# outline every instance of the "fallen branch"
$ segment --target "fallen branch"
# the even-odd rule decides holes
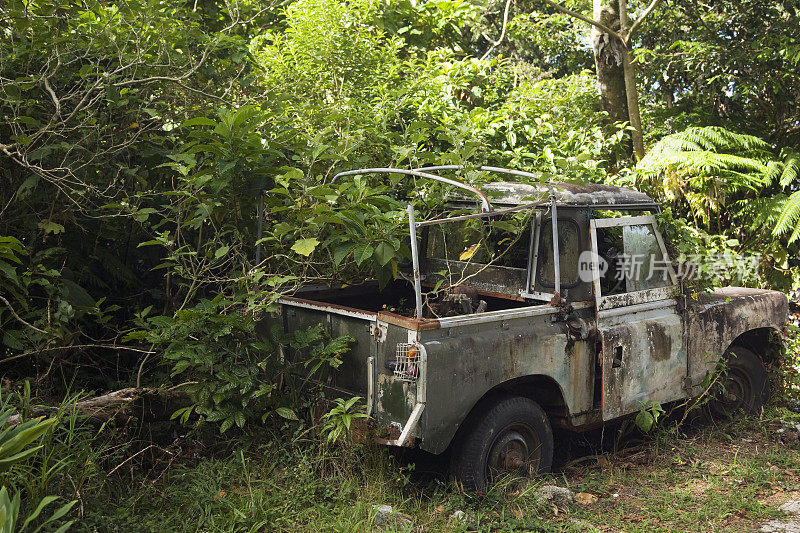
[[[147,387],[139,388],[132,387],[114,391],[98,396],[78,401],[74,404],[74,408],[77,413],[99,423],[103,423],[113,420],[126,421],[135,415],[139,420],[154,421],[169,420],[174,411],[189,404],[189,396],[183,393]],[[40,406],[33,409],[33,416],[46,416],[58,411],[60,407]],[[22,422],[21,416],[17,414],[10,417],[7,423],[12,426]]]

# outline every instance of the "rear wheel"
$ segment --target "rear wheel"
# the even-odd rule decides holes
[[[733,346],[724,354],[723,359],[726,363],[721,378],[721,386],[707,404],[708,416],[717,419],[730,419],[737,413],[741,412],[747,415],[755,415],[759,414],[770,398],[770,385],[766,368],[758,356],[752,351],[741,346]]]
[[[501,400],[486,408],[471,421],[466,422],[471,425],[454,450],[452,468],[453,473],[466,489],[480,491],[507,475],[525,475],[532,476],[550,471],[553,455],[553,434],[548,418],[537,403],[525,397],[510,397]]]

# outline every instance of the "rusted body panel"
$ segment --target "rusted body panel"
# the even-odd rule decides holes
[[[283,298],[281,302],[283,328],[287,331],[322,323],[332,335],[350,334],[356,339],[339,372],[332,374],[326,385],[338,390],[366,397],[377,426],[399,431],[416,405],[419,383],[396,380],[386,365],[395,358],[395,347],[400,343],[417,342],[427,350],[427,368],[425,378],[427,401],[418,424],[410,435],[418,438],[420,448],[437,454],[445,449],[467,414],[481,398],[491,390],[520,378],[538,376],[555,384],[563,397],[566,409],[574,421],[583,422],[597,417],[592,412],[595,355],[593,342],[571,332],[564,319],[562,309],[548,305],[541,305],[433,320],[413,320],[389,313],[368,313],[345,307],[297,298]],[[590,306],[584,305],[573,311],[571,319],[591,322],[593,311]],[[373,365],[367,365],[367,357],[373,357]],[[369,379],[374,380],[374,387],[369,386]],[[368,375],[370,366],[375,375]]]
[[[658,308],[620,314],[604,319],[601,329],[602,345],[602,408],[604,420],[610,420],[639,410],[644,403],[655,402],[664,403],[686,397],[684,388],[687,369],[687,353],[683,341],[683,319],[676,309],[676,301],[668,300]]]
[[[460,425],[477,402],[491,390],[499,389],[519,378],[539,377],[550,380],[557,385],[569,412],[578,418],[592,409],[592,386],[595,364],[592,343],[573,337],[564,322],[558,319],[560,310],[546,304],[516,311],[508,316],[489,321],[454,320],[435,330],[421,332],[420,340],[426,347],[428,356],[427,405],[421,421],[423,439],[419,447],[433,453],[440,453],[447,447]],[[575,312],[588,318],[592,311],[586,308]]]
[[[698,302],[690,302],[687,311],[687,325],[688,371],[690,383],[693,387],[693,393],[699,393],[702,381],[728,347],[740,336],[749,331],[764,328],[779,332],[783,330],[788,313],[788,301],[786,295],[777,291],[747,288],[727,287],[701,296]]]
[[[418,381],[408,382],[395,379],[392,373],[387,367],[387,362],[395,359],[397,344],[409,343],[409,338],[413,340],[416,336],[415,332],[394,324],[387,324],[387,332],[385,341],[378,343],[378,347],[375,367],[377,383],[373,400],[375,407],[373,411],[379,424],[386,426],[393,423],[402,425],[409,417],[416,403]]]

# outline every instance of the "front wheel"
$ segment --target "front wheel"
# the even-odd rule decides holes
[[[548,418],[537,403],[525,397],[510,397],[497,402],[477,416],[470,430],[463,436],[454,451],[452,469],[455,476],[467,490],[481,491],[508,474],[535,476],[550,471],[553,455],[553,434]]]
[[[742,412],[746,415],[758,415],[770,398],[770,385],[766,368],[758,356],[752,351],[741,346],[732,346],[723,357],[724,364],[723,373],[720,377],[721,386],[707,404],[708,415],[712,418],[719,419],[731,419],[737,412]]]

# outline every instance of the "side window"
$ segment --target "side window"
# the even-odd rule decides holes
[[[558,219],[558,226],[560,262],[559,266],[561,287],[571,287],[577,285],[579,281],[578,272],[579,256],[580,252],[579,229],[574,220]],[[538,262],[536,276],[537,282],[545,287],[554,287],[555,283],[552,237],[552,228],[550,219],[542,220],[539,242]]]
[[[651,224],[632,224],[597,228],[597,242],[599,255],[606,263],[600,267],[601,274],[600,283],[602,296],[639,291],[670,286],[671,282],[669,275],[669,265],[664,256]]]

